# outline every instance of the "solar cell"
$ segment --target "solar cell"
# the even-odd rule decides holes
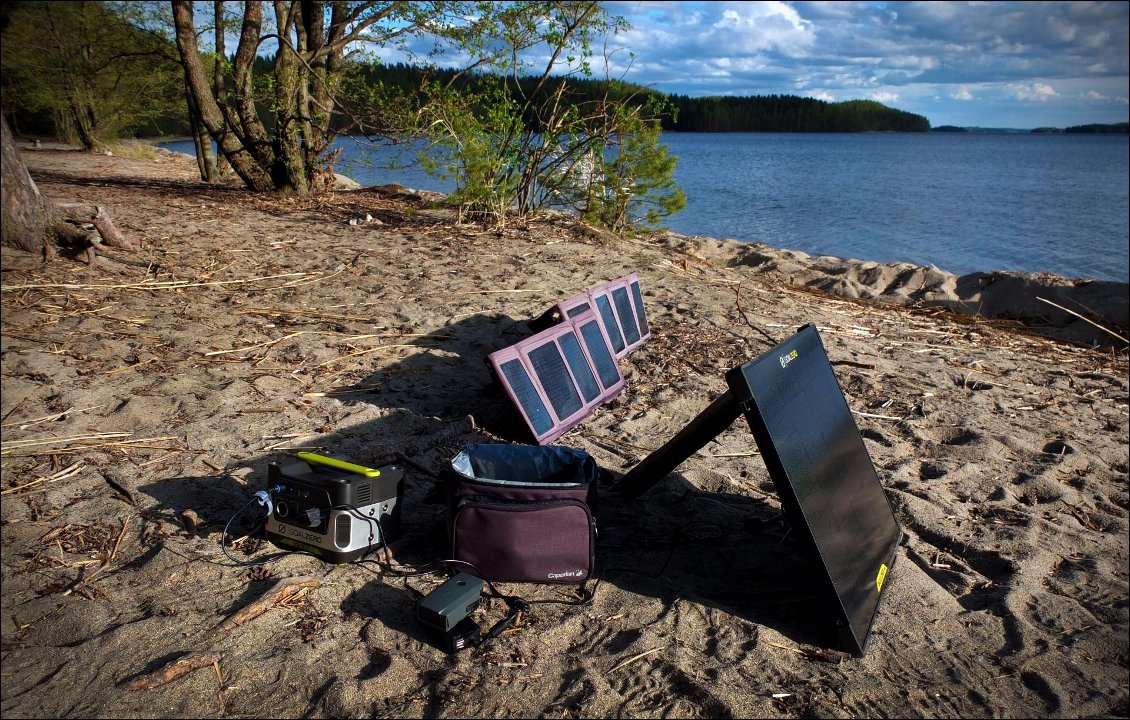
[[[547,432],[552,429],[554,422],[550,417],[548,411],[533,385],[525,368],[519,360],[514,359],[501,364],[501,371],[511,395],[523,411],[536,436]]]
[[[582,403],[576,385],[566,367],[556,342],[550,341],[529,350],[529,357],[534,374],[544,389],[557,418],[561,419],[569,416],[581,409]]]
[[[581,334],[589,351],[589,355],[596,370],[603,388],[608,389],[622,381],[622,377],[610,350],[607,340],[603,334],[599,325],[594,318],[580,324]]]
[[[629,347],[637,345],[641,338],[640,332],[634,310],[628,296],[627,287],[614,287],[611,293],[616,309],[618,318],[626,341]]]

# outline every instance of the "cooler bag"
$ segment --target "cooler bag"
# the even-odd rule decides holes
[[[459,569],[493,582],[582,583],[591,576],[594,564],[596,531],[593,510],[595,506],[599,469],[594,460],[584,451],[566,447],[489,444],[468,444],[451,460],[451,471],[446,474],[448,509],[447,520],[453,558],[470,564]]]

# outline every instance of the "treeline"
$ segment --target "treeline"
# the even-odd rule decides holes
[[[1090,124],[1071,126],[1066,128],[1046,127],[1033,128],[1030,133],[1039,134],[1126,134],[1130,133],[1130,123],[1122,122],[1124,123],[1104,124]]]
[[[1001,128],[962,127],[946,125],[932,128],[931,132],[944,133],[1000,134],[1130,134],[1130,123],[1116,123],[1114,124],[1089,124],[1062,128],[1047,126],[1038,127],[1028,130]]]
[[[1112,124],[1090,124],[1068,127],[1063,131],[1066,133],[1091,134],[1130,134],[1130,123],[1124,122]]]
[[[832,103],[812,98],[784,95],[692,98],[680,95],[669,95],[675,113],[664,117],[664,128],[671,131],[712,132],[924,132],[930,131],[930,123],[925,117],[891,108],[875,101],[859,100]]]
[[[832,103],[812,98],[784,95],[750,96],[744,97],[722,96],[694,98],[683,95],[666,95],[636,84],[616,81],[575,78],[553,78],[546,92],[563,83],[568,86],[568,95],[574,102],[583,103],[602,98],[637,101],[641,104],[658,101],[662,129],[673,132],[924,132],[931,130],[928,118],[891,108],[875,101],[859,100]],[[428,70],[400,63],[367,66],[360,70],[367,82],[409,93],[427,78],[447,82],[455,76],[454,71],[439,69]],[[528,77],[517,81],[524,91],[532,92],[538,78]],[[463,81],[474,85],[474,75]]]

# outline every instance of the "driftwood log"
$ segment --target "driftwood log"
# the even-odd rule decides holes
[[[124,689],[133,691],[148,690],[168,683],[196,670],[210,666],[216,667],[222,658],[222,653],[199,652],[186,655],[168,663],[156,670],[133,679],[123,684]]]
[[[305,576],[301,577],[288,578],[281,580],[263,597],[230,616],[217,626],[216,630],[222,632],[231,630],[260,615],[275,606],[297,595],[305,589],[311,589],[321,587],[321,582],[314,578]]]
[[[96,247],[103,246],[127,250],[136,250],[136,245],[122,234],[115,225],[111,217],[104,207],[100,205],[77,203],[57,203],[56,207],[65,222],[73,226],[81,233],[82,243],[85,247],[88,263],[94,260]]]

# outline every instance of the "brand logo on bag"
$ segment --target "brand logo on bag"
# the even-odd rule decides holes
[[[787,365],[798,357],[798,350],[793,350],[786,355],[779,356],[779,361],[782,368],[787,367]]]
[[[547,575],[547,579],[555,580],[553,579],[577,578],[582,577],[584,573],[582,570],[575,570],[571,571],[566,571],[558,573],[550,573]]]

